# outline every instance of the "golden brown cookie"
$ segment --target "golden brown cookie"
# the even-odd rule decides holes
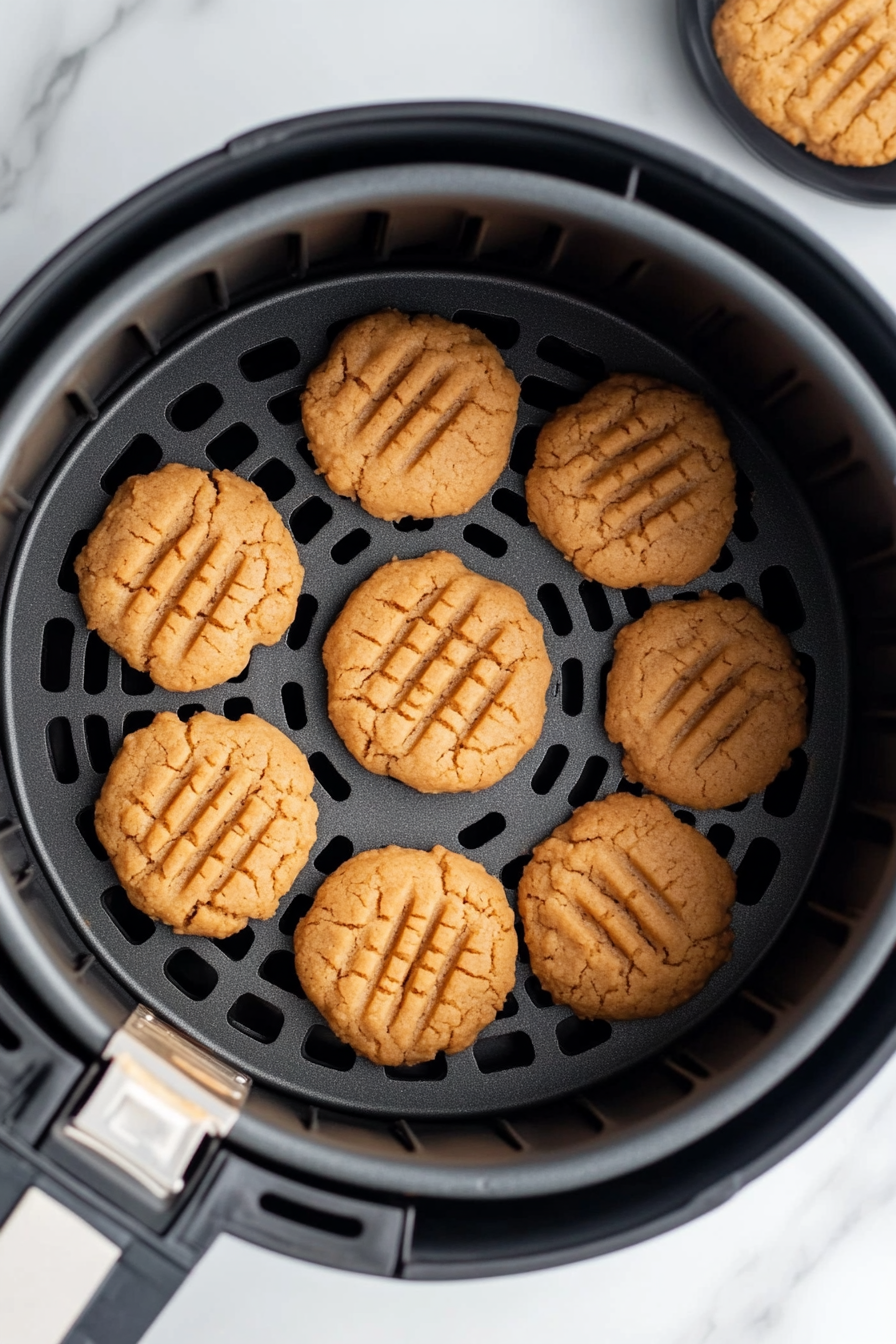
[[[135,669],[148,672],[156,684],[173,691],[192,691],[223,683],[244,669],[255,644],[275,645],[294,619],[303,576],[295,545],[280,517],[260,487],[223,469],[209,473],[180,464],[169,464],[153,473],[131,477],[119,487],[75,562],[80,598],[89,626]]]
[[[556,1002],[570,1005],[579,1017],[618,1019],[652,1017],[676,1007],[697,993],[715,970],[729,958],[732,941],[730,913],[735,896],[735,874],[703,835],[678,820],[659,798],[620,793],[583,806],[536,848],[519,884],[518,903],[534,973]]]
[[[476,862],[438,846],[428,853],[392,845],[353,856],[322,883],[309,914],[299,923],[295,936],[296,969],[304,991],[339,1037],[375,1063],[393,1066],[410,1065],[433,1059],[438,1052],[455,1053],[472,1044],[479,1032],[495,1018],[514,982],[517,947],[513,915],[500,882]]]
[[[698,395],[650,377],[617,373],[588,392],[579,403],[562,408],[539,434],[534,464],[525,482],[529,513],[541,532],[584,575],[614,588],[682,584],[705,572],[716,560],[734,519],[735,477],[727,438],[717,416]]]
[[[755,116],[790,143],[804,146],[814,155],[837,164],[867,167],[896,160],[896,0],[735,0],[726,0],[713,21],[713,39],[722,69],[740,99]]]
[[[251,713],[234,722],[204,711],[183,722],[173,713],[163,712],[146,727],[127,735],[110,769],[95,809],[96,831],[131,902],[145,913],[172,926],[176,932],[224,938],[243,929],[249,918],[268,919],[307,861],[316,837],[317,807],[311,796],[313,777],[304,755],[281,731]]]
[[[540,737],[546,709],[545,697],[552,673],[541,626],[516,590],[467,570],[459,558],[447,552],[433,552],[417,559],[395,560],[383,566],[353,592],[328,633],[322,651],[328,675],[328,707],[331,720],[351,753],[371,772],[390,776],[426,793],[484,790],[508,774]]]
[[[302,400],[303,423],[313,455],[329,486],[338,494],[356,499],[367,512],[382,519],[438,517],[465,513],[490,489],[507,464],[517,412],[519,386],[494,345],[478,330],[439,317],[386,310],[355,321],[338,335],[326,360],[310,375]]]
[[[608,676],[606,726],[609,737],[624,747],[623,767],[628,777],[677,803],[700,809],[725,807],[765,788],[789,762],[790,752],[802,744],[807,732],[805,684],[788,639],[746,599],[727,600],[707,592],[699,600],[658,603],[636,622],[621,629],[615,640],[615,658]]]

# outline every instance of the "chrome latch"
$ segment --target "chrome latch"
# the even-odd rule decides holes
[[[64,1127],[65,1136],[107,1159],[163,1200],[183,1190],[185,1174],[202,1141],[208,1136],[225,1137],[235,1124],[252,1084],[246,1075],[233,1070],[183,1034],[161,1022],[153,1013],[140,1005],[112,1037],[101,1057],[110,1063],[89,1099]]]

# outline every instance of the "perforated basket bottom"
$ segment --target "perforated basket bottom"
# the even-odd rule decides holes
[[[154,364],[85,431],[45,487],[19,547],[8,591],[4,630],[4,715],[8,758],[26,830],[65,909],[90,949],[134,996],[253,1076],[306,1101],[392,1115],[453,1115],[506,1109],[580,1089],[670,1044],[730,993],[773,941],[799,896],[820,847],[835,799],[846,726],[845,645],[835,587],[814,528],[789,479],[750,427],[674,352],[598,308],[531,285],[471,275],[392,272],[307,284],[223,317]],[[708,394],[722,412],[741,474],[738,518],[718,565],[689,589],[745,594],[790,633],[815,696],[811,732],[789,773],[741,808],[699,814],[695,822],[740,873],[733,958],[691,1002],[655,1020],[611,1024],[578,1022],[566,1008],[550,1005],[521,952],[515,989],[500,1017],[469,1050],[408,1072],[377,1068],[335,1040],[302,994],[292,968],[291,934],[322,878],[352,852],[392,842],[429,849],[435,842],[468,853],[503,878],[511,899],[525,855],[578,805],[621,785],[620,753],[603,732],[602,688],[616,630],[673,590],[617,592],[588,583],[527,523],[522,488],[537,428],[559,404],[576,399],[606,371],[631,369],[665,377]],[[328,720],[320,649],[324,635],[352,589],[383,562],[439,548],[455,551],[473,569],[516,586],[543,623],[554,672],[542,739],[508,778],[479,795],[427,796],[365,772],[349,755]],[[295,738],[318,776],[319,838],[310,862],[274,918],[221,943],[177,936],[131,909],[92,833],[92,808],[121,737],[165,708],[185,715],[199,706],[234,718],[251,708]],[[296,622],[277,648],[256,650],[244,678],[192,696],[164,692],[133,672],[86,631],[70,563],[122,478],[166,461],[233,468],[263,486],[297,537],[307,575]],[[374,520],[316,478],[302,435],[297,393],[343,321],[385,306],[438,313],[479,325],[500,347],[524,389],[511,464],[493,491],[468,516],[407,525]]]

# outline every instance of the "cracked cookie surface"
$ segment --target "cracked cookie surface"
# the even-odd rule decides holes
[[[733,523],[735,508],[735,475],[727,438],[716,413],[697,395],[644,375],[615,374],[589,391],[577,404],[561,408],[539,433],[534,464],[526,479],[526,495],[530,515],[541,533],[586,577],[616,588],[687,583],[714,564]]]
[[[338,1036],[374,1063],[393,1066],[411,1065],[433,1059],[438,1052],[455,1053],[466,1048],[495,1017],[514,983],[517,946],[512,912],[500,882],[476,862],[438,846],[427,852],[392,845],[353,856],[322,883],[311,910],[298,925],[295,936],[296,969],[304,990]]]
[[[478,330],[440,317],[387,310],[356,320],[338,335],[326,360],[310,374],[302,400],[303,420],[311,451],[331,490],[357,500],[373,516],[384,519],[440,517],[465,513],[490,489],[507,464],[517,413],[519,386],[494,345]]]
[[[556,1002],[569,1005],[582,1018],[630,1019],[656,1016],[690,999],[729,957],[733,938],[729,919],[737,885],[733,871],[701,833],[679,821],[659,798],[621,793],[584,805],[535,848],[519,884],[518,903],[534,973]]]
[[[250,918],[269,919],[303,867],[316,839],[317,807],[311,796],[314,780],[304,754],[280,731],[251,713],[234,722],[205,711],[183,723],[174,713],[162,712],[149,725],[128,735],[112,764],[95,809],[96,831],[131,902],[145,913],[172,926],[176,932],[224,938],[243,929]]]
[[[637,621],[621,629],[616,637],[614,661],[607,680],[606,730],[611,740],[624,746],[623,767],[627,776],[674,802],[700,809],[729,806],[765,788],[789,762],[790,753],[802,744],[807,733],[805,684],[789,640],[746,599],[727,599],[705,592],[698,601],[673,601],[656,604]]]
[[[173,462],[152,473],[130,477],[118,489],[75,561],[80,599],[89,626],[136,670],[148,672],[155,684],[176,692],[203,689],[226,681],[244,669],[255,644],[275,645],[294,619],[303,576],[295,544],[264,492],[256,485],[223,469],[209,473]]]
[[[459,558],[448,552],[432,552],[417,559],[395,560],[381,567],[352,593],[327,635],[322,655],[328,676],[328,708],[332,722],[352,755],[371,772],[395,778],[424,793],[475,791],[489,787],[510,772],[540,737],[546,710],[545,697],[552,673],[542,629],[517,590],[467,570]]]
[[[793,145],[804,145],[813,155],[840,165],[868,167],[896,160],[896,0],[725,0],[713,22],[714,45],[724,73],[740,99],[758,119]]]

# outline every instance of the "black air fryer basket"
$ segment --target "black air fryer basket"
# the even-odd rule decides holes
[[[658,1232],[718,1202],[821,1124],[887,1056],[896,1020],[892,875],[896,761],[890,669],[896,672],[896,493],[896,335],[878,302],[821,245],[711,168],[617,127],[530,109],[447,105],[365,109],[316,117],[255,132],[146,191],[84,234],[32,281],[0,317],[3,619],[0,946],[0,1218],[36,1180],[125,1248],[118,1268],[71,1338],[133,1340],[219,1230],[328,1265],[421,1278],[508,1272],[587,1256]],[[719,812],[677,814],[703,831],[739,872],[734,957],[689,1004],[650,1022],[584,1023],[548,1000],[520,951],[516,986],[498,1019],[464,1054],[408,1069],[378,1069],[337,1041],[302,995],[292,970],[291,935],[321,879],[354,851],[391,842],[468,851],[513,890],[529,850],[579,804],[623,786],[619,751],[604,735],[602,699],[615,631],[674,589],[612,591],[583,580],[528,524],[522,486],[540,424],[609,371],[645,371],[702,391],[722,413],[739,470],[737,520],[717,564],[688,593],[746,594],[790,635],[811,693],[811,728],[805,747],[761,797]],[[554,671],[543,738],[508,778],[481,794],[430,798],[364,772],[349,755],[327,720],[320,643],[349,592],[388,558],[452,549],[472,568],[516,585],[543,622]],[[274,919],[224,941],[179,938],[130,907],[92,828],[92,806],[121,737],[167,708],[186,717],[200,706],[235,718],[251,708],[292,736],[310,758],[321,815],[313,857]],[[277,648],[256,650],[246,674],[194,697],[160,691],[86,632],[71,562],[120,481],[170,460],[235,469],[266,490],[297,538],[307,574],[295,624]],[[465,517],[384,524],[326,489],[302,436],[298,392],[342,324],[384,306],[437,313],[478,326],[498,345],[523,388],[511,463],[491,494]],[[128,1052],[206,1111],[203,1134],[164,1177],[151,1141],[108,1138]]]

